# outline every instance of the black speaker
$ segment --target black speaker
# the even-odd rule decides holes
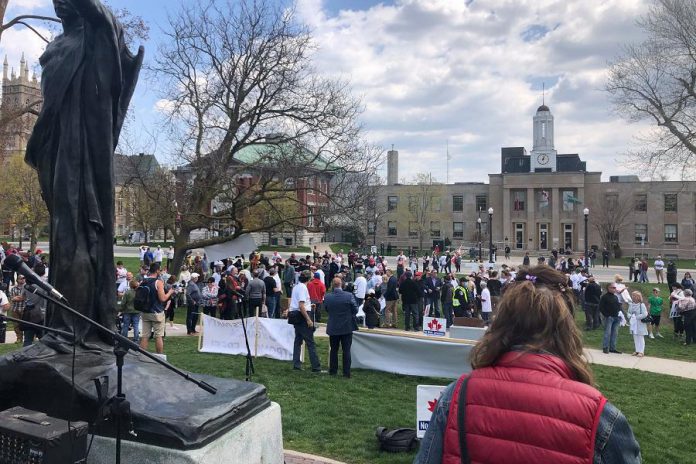
[[[0,464],[86,464],[88,429],[88,423],[79,421],[70,423],[70,429],[67,421],[51,417],[45,414],[20,407],[16,407],[0,412]]]

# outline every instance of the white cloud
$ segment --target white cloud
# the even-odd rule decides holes
[[[510,2],[506,0],[473,1],[468,7],[465,2],[444,0],[401,0],[392,5],[379,4],[367,10],[342,11],[332,17],[320,0],[299,0],[298,13],[313,28],[315,39],[320,48],[316,55],[317,66],[328,74],[342,77],[349,76],[356,94],[363,96],[366,109],[363,119],[371,139],[389,148],[393,143],[400,152],[400,174],[429,170],[439,179],[445,179],[445,152],[448,139],[451,154],[450,181],[487,181],[487,174],[499,172],[501,146],[524,146],[531,150],[532,115],[541,102],[541,81],[547,81],[547,102],[555,117],[556,147],[560,153],[579,153],[591,170],[603,171],[606,176],[627,171],[614,162],[628,149],[633,136],[640,127],[629,125],[614,115],[606,94],[602,90],[608,61],[619,53],[621,44],[640,38],[634,19],[646,9],[646,2],[637,0],[579,1],[548,0]]]

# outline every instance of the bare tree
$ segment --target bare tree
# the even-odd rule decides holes
[[[418,173],[404,190],[407,196],[407,208],[400,213],[403,222],[407,222],[409,232],[409,236],[414,236],[418,238],[419,244],[419,250],[423,250],[424,243],[426,238],[430,237],[432,231],[431,222],[440,222],[440,206],[442,191],[442,184],[437,183],[430,174],[424,173]]]
[[[632,223],[632,216],[635,206],[633,200],[627,194],[611,193],[604,198],[599,199],[589,207],[592,212],[592,219],[591,223],[598,233],[603,246],[612,251],[619,257],[621,252],[619,245],[619,233]]]
[[[312,38],[306,27],[296,21],[293,8],[284,9],[266,0],[222,1],[200,0],[183,6],[179,12],[170,18],[163,43],[151,69],[153,76],[163,90],[164,107],[167,111],[165,126],[174,147],[173,155],[180,167],[176,172],[178,182],[175,215],[178,219],[175,235],[175,269],[179,266],[187,250],[225,241],[228,237],[213,237],[206,240],[191,240],[191,231],[219,222],[227,224],[232,237],[251,232],[274,230],[281,226],[307,227],[309,222],[322,223],[364,203],[364,192],[351,186],[370,176],[379,163],[381,150],[364,143],[358,118],[362,110],[360,101],[352,97],[347,83],[323,77],[311,66]],[[218,212],[213,214],[213,202]]]
[[[629,121],[649,120],[655,124],[654,130],[640,140],[642,148],[629,153],[629,161],[636,170],[657,177],[665,172],[680,172],[682,178],[694,177],[696,163],[696,0],[655,0],[648,12],[638,21],[638,25],[648,36],[642,43],[626,45],[622,55],[611,64],[606,89],[611,95],[618,111]]]

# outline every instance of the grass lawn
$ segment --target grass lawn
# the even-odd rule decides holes
[[[339,253],[342,249],[345,254],[347,254],[351,249],[355,250],[356,248],[355,246],[349,243],[333,243],[329,245],[329,246],[333,254]]]
[[[253,380],[266,386],[270,398],[282,406],[284,442],[286,448],[325,456],[351,463],[398,464],[412,461],[414,455],[380,453],[373,430],[378,426],[415,428],[415,387],[419,384],[447,384],[450,380],[410,377],[371,371],[356,370],[351,380],[291,370],[290,363],[259,358],[255,360],[256,373]],[[666,464],[696,464],[696,456],[689,441],[680,436],[692,429],[696,414],[692,406],[696,401],[696,381],[632,370],[593,365],[599,389],[627,416],[640,443],[645,463]],[[165,349],[170,361],[177,366],[195,372],[244,379],[244,357],[196,353],[196,339],[180,337],[166,339]],[[328,344],[327,339],[317,339],[318,351],[323,365],[327,366]],[[0,355],[15,349],[15,345],[0,345]]]

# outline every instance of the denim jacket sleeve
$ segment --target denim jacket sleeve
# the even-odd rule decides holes
[[[414,464],[440,464],[442,460],[444,444],[444,434],[450,405],[456,384],[456,380],[448,386],[442,393],[435,409],[432,414],[428,429],[423,439],[421,440],[419,450],[414,460]]]
[[[625,416],[614,406],[611,403],[607,402],[600,416],[599,424],[596,432],[594,464],[613,464],[617,463],[634,464],[638,464],[642,462],[640,447]]]

